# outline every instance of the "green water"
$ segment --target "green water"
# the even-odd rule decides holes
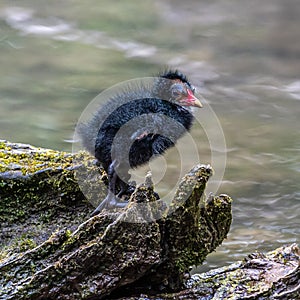
[[[212,137],[220,133],[217,125],[208,133],[196,122],[191,134],[202,163],[212,163],[217,173],[222,171],[221,160],[212,161],[212,152],[221,159],[227,157],[226,168],[218,193],[229,193],[234,200],[233,209],[233,224],[227,240],[208,259],[202,270],[232,262],[255,250],[266,251],[291,242],[299,242],[300,224],[300,191],[299,187],[300,157],[299,119],[300,107],[300,32],[299,7],[297,0],[233,1],[119,1],[31,1],[2,1],[0,5],[0,60],[1,64],[0,99],[0,137],[16,142],[23,142],[50,148],[71,151],[73,146],[68,140],[72,139],[75,124],[83,111],[96,95],[114,84],[133,78],[154,75],[168,66],[180,69],[188,75],[207,101],[205,107],[196,113],[197,119],[207,123],[211,121],[208,110],[208,104],[218,118],[228,147],[219,149],[219,143],[210,144]],[[180,150],[184,155],[183,161],[175,148],[167,154],[165,158],[151,164],[151,169],[159,177],[163,167],[163,176],[158,179],[157,189],[162,195],[172,188],[178,179],[178,165],[188,167],[198,162],[189,146],[183,139]]]

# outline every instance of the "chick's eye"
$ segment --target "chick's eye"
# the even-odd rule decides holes
[[[176,98],[177,97],[185,93],[185,91],[184,87],[180,84],[174,84],[171,89],[172,96]]]

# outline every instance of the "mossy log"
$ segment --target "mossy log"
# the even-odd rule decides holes
[[[296,243],[288,246],[282,247],[267,253],[254,253],[249,255],[243,260],[235,263],[226,267],[215,269],[205,273],[192,275],[185,283],[185,288],[175,293],[168,293],[152,295],[148,295],[144,293],[136,297],[122,297],[121,300],[133,300],[150,299],[154,300],[169,299],[190,299],[217,300],[221,299],[232,300],[242,300],[246,299],[257,300],[295,300],[300,299],[300,250]]]
[[[84,196],[94,194],[100,199],[104,198],[106,191],[100,192],[92,187],[107,181],[105,173],[97,166],[92,158],[84,153],[72,154],[37,148],[27,145],[0,141],[0,219],[1,223],[0,274],[0,299],[97,299],[138,295],[147,291],[151,294],[182,290],[184,299],[192,299],[183,293],[196,291],[195,298],[204,291],[206,299],[212,299],[211,295],[221,288],[226,289],[231,279],[215,281],[219,287],[213,288],[214,278],[201,285],[196,277],[187,281],[189,267],[201,264],[209,253],[213,251],[221,243],[228,233],[231,222],[231,198],[225,195],[213,196],[205,199],[204,192],[206,184],[212,173],[211,166],[197,165],[183,178],[169,207],[158,201],[150,179],[146,178],[145,184],[140,185],[130,197],[128,206],[124,209],[113,211],[106,211],[89,219],[93,206]],[[94,183],[83,194],[78,184],[77,170],[84,173],[85,179]],[[290,256],[285,258],[288,265],[295,260]],[[165,298],[171,299],[173,294],[164,294]],[[231,280],[237,284],[236,276]],[[240,284],[244,285],[241,277]]]

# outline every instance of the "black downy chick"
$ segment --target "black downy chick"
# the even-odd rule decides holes
[[[130,177],[128,173],[129,169],[135,168],[148,162],[154,157],[162,154],[176,143],[176,141],[190,129],[194,118],[190,107],[202,107],[201,103],[194,95],[195,89],[183,74],[177,71],[167,71],[156,78],[150,92],[146,86],[141,86],[133,91],[124,91],[111,99],[98,110],[91,121],[79,127],[79,133],[84,147],[92,153],[107,172],[109,185],[108,194],[92,214],[95,215],[105,208],[116,207],[125,207],[127,202],[117,200],[128,191],[129,187],[127,183]]]

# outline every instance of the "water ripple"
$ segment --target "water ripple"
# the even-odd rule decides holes
[[[108,48],[124,52],[126,57],[146,57],[153,56],[156,52],[156,47],[142,43],[134,41],[119,40],[115,38],[109,37],[106,33],[98,31],[80,30],[74,25],[69,24],[64,21],[57,18],[47,18],[43,19],[34,17],[34,11],[30,9],[18,7],[10,7],[5,9],[3,15],[4,19],[8,25],[17,30],[23,34],[27,34],[50,37],[56,40],[59,40],[72,42],[77,41],[84,44],[93,45],[99,48]]]

